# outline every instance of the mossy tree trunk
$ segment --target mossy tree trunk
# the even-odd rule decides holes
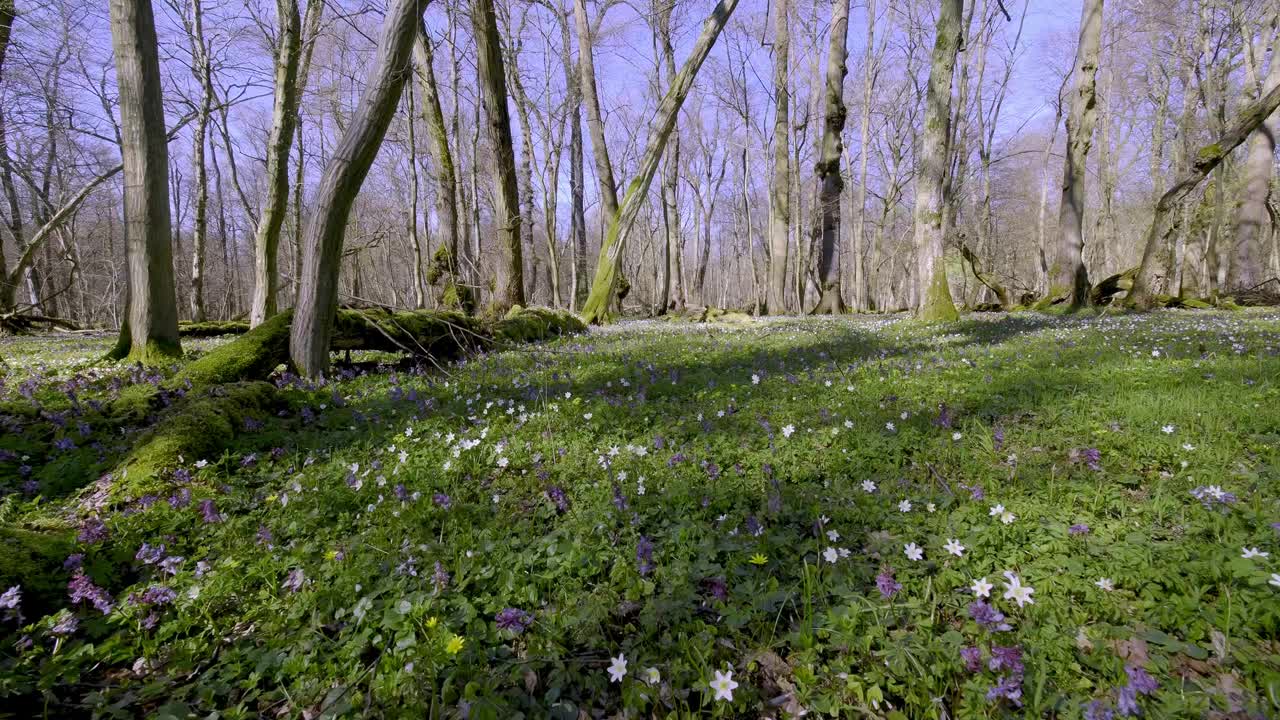
[[[1086,166],[1096,120],[1096,81],[1103,14],[1103,0],[1086,0],[1083,6],[1074,74],[1075,84],[1066,121],[1066,157],[1063,174],[1062,198],[1059,213],[1059,235],[1056,256],[1049,273],[1050,281],[1046,299],[1052,301],[1064,301],[1074,308],[1087,305],[1089,300],[1089,278],[1083,255],[1084,243],[1083,229],[1086,197]]]
[[[841,210],[840,201],[844,186],[840,165],[843,149],[842,136],[847,114],[843,98],[844,79],[846,72],[849,0],[833,0],[825,85],[825,111],[824,129],[817,168],[819,210],[816,214],[819,222],[816,234],[820,242],[819,273],[820,295],[817,305],[812,310],[812,314],[839,314],[845,311],[840,291],[841,278],[839,256]]]
[[[422,113],[430,139],[430,156],[435,170],[436,190],[436,209],[441,239],[440,249],[432,260],[427,282],[441,285],[440,304],[446,308],[472,311],[471,292],[462,282],[459,261],[458,183],[455,162],[449,143],[447,128],[434,69],[433,49],[424,26],[420,22],[414,43],[413,56]]]
[[[202,323],[206,318],[205,295],[205,272],[208,225],[209,188],[206,155],[209,122],[212,110],[214,92],[209,44],[205,41],[203,0],[191,0],[191,14],[187,27],[193,63],[192,72],[200,88],[200,96],[193,130],[192,159],[194,178],[194,215],[193,220],[190,310],[192,319]]]
[[[501,50],[501,43],[493,0],[474,0],[471,11],[476,50],[478,79],[487,121],[486,126],[491,148],[496,162],[494,205],[494,220],[498,227],[500,255],[498,266],[498,284],[490,303],[492,312],[504,312],[513,306],[524,304],[522,243],[519,183],[515,162],[504,65]]]
[[[589,296],[582,312],[587,322],[600,323],[605,321],[615,298],[623,252],[636,219],[645,202],[668,139],[675,126],[679,111],[695,80],[698,72],[727,21],[738,5],[738,0],[720,0],[702,30],[682,68],[673,80],[656,112],[645,149],[638,166],[637,176],[631,181],[620,205],[617,218],[607,227]]]
[[[917,317],[930,321],[952,321],[959,317],[950,293],[944,259],[945,250],[943,232],[944,185],[946,173],[948,128],[952,82],[962,31],[961,20],[963,0],[942,0],[937,22],[935,44],[933,48],[918,166],[914,227],[917,261]]]
[[[156,364],[182,355],[178,332],[177,303],[173,264],[168,183],[168,152],[154,16],[150,0],[110,0],[110,18],[118,84],[121,140],[124,177],[124,209],[127,241],[128,307],[129,342],[126,357],[146,364]]]
[[[250,314],[250,324],[256,327],[278,311],[279,274],[278,261],[280,235],[287,210],[289,189],[289,158],[297,125],[300,93],[299,70],[302,52],[302,23],[297,0],[277,0],[278,37],[275,60],[272,122],[267,139],[266,195],[254,240],[254,283]],[[323,6],[322,0],[311,0],[307,10],[309,16]]]
[[[338,284],[345,229],[352,205],[375,157],[398,105],[401,93],[410,71],[410,57],[423,13],[430,0],[396,0],[387,11],[377,56],[356,113],[349,123],[330,159],[316,197],[314,213],[303,238],[303,262],[297,306],[291,330],[290,355],[299,372],[310,378],[321,377],[329,365],[329,349],[338,297]]]
[[[1152,222],[1146,235],[1142,260],[1131,290],[1126,299],[1126,305],[1139,309],[1149,309],[1155,306],[1156,300],[1153,291],[1155,261],[1158,250],[1166,243],[1175,226],[1172,220],[1173,211],[1200,182],[1222,162],[1223,158],[1241,144],[1269,118],[1280,105],[1280,85],[1277,85],[1258,100],[1243,109],[1237,120],[1217,142],[1200,149],[1188,170],[1157,202]]]

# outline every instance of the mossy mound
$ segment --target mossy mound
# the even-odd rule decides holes
[[[190,384],[196,387],[213,384],[264,379],[288,359],[290,325],[293,311],[285,311],[273,317],[234,341],[213,350],[189,364],[175,375],[172,382],[177,385]]]
[[[586,332],[586,325],[579,318],[570,313],[543,308],[525,308],[517,306],[512,308],[503,319],[493,323],[490,332],[495,339],[508,342],[534,342],[561,336]]]
[[[69,528],[52,528],[41,530],[22,529],[8,526],[0,526],[0,591],[21,584],[23,593],[22,612],[29,618],[36,618],[54,611],[66,603],[67,590],[63,563],[74,550],[74,536]]]
[[[488,333],[480,320],[456,311],[391,311],[379,308],[365,309],[343,309],[338,311],[335,322],[332,346],[335,350],[350,349],[375,350],[430,356],[442,360],[452,359],[482,346],[487,339]]]
[[[225,384],[206,389],[200,395],[191,395],[159,414],[154,425],[137,438],[133,449],[116,467],[114,475],[122,481],[115,486],[117,494],[136,496],[164,488],[162,477],[177,466],[180,457],[189,462],[218,455],[230,440],[245,427],[247,420],[257,420],[271,414],[278,402],[276,390],[269,382],[257,381]]]

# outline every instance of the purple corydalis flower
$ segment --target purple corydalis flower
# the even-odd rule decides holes
[[[884,599],[890,598],[898,592],[902,590],[902,585],[896,581],[891,570],[884,570],[876,577],[876,586]]]
[[[92,544],[98,543],[108,538],[108,532],[105,523],[97,517],[93,517],[84,521],[80,528],[78,539],[81,543]]]
[[[654,546],[651,540],[645,536],[641,536],[638,542],[636,553],[639,573],[643,576],[647,575],[654,569],[653,558]]]
[[[1084,707],[1084,716],[1085,720],[1113,720],[1114,714],[1112,710],[1107,704],[1100,700],[1093,700]]]
[[[218,523],[222,522],[222,518],[217,511],[213,500],[209,499],[204,499],[198,504],[200,512],[206,524]]]
[[[569,508],[569,503],[565,492],[560,486],[551,486],[547,492],[547,496],[555,506],[558,512],[567,512]]]
[[[177,593],[172,588],[157,585],[149,587],[141,596],[140,601],[142,604],[153,605],[164,605],[172,603],[177,598]]]
[[[434,571],[432,576],[432,580],[436,588],[437,592],[443,591],[449,584],[451,578],[449,573],[445,570],[443,565],[437,560],[434,565]]]
[[[72,603],[76,604],[87,600],[104,615],[109,614],[113,608],[113,598],[106,591],[95,584],[83,571],[78,569],[68,584],[69,595]]]
[[[285,580],[282,584],[282,588],[286,589],[294,593],[300,592],[305,583],[305,573],[299,568],[294,568],[289,571]]]
[[[1117,696],[1117,707],[1118,711],[1121,716],[1135,716],[1140,715],[1140,708],[1137,702],[1137,690],[1131,685],[1127,685],[1118,689]]]
[[[616,483],[613,486],[613,505],[620,511],[625,511],[628,507],[628,503],[620,485]]]
[[[271,545],[274,539],[271,530],[265,525],[260,525],[256,533],[256,544],[261,545]]]
[[[441,493],[434,493],[432,499],[434,504],[446,510],[450,509],[452,504],[450,497],[448,495]]]
[[[1092,471],[1101,471],[1100,458],[1100,451],[1096,448],[1086,448],[1084,451],[1084,458],[1087,465]]]
[[[499,630],[509,630],[516,634],[523,633],[532,622],[532,616],[525,611],[517,608],[508,607],[498,613],[495,617],[495,621]]]
[[[73,571],[79,568],[83,565],[84,556],[83,553],[75,553],[68,556],[64,561],[63,568],[68,571]]]
[[[993,431],[993,446],[996,451],[1000,451],[1004,443],[1005,437],[1003,428],[1000,426],[996,426]]]
[[[1073,536],[1084,535],[1090,533],[1091,529],[1087,524],[1081,523],[1070,525],[1069,530],[1069,534]]]
[[[161,561],[159,564],[160,569],[164,572],[171,575],[176,575],[185,559],[180,556],[170,556]]]
[[[706,593],[717,600],[723,601],[727,601],[728,593],[728,589],[725,579],[720,577],[704,578],[701,582]]]
[[[991,632],[1006,631],[1011,630],[1011,626],[1004,622],[1005,616],[984,600],[978,600],[969,604],[968,609],[970,617],[976,621],[978,625]]]
[[[152,546],[144,542],[135,555],[135,559],[147,565],[158,563],[164,557],[165,547],[163,544]]]
[[[996,682],[988,691],[986,695],[988,701],[995,701],[1002,698],[1007,699],[1016,706],[1021,706],[1020,700],[1022,693],[1022,681],[1020,676],[1011,676],[1003,675],[998,678]]]
[[[961,659],[964,663],[966,670],[971,673],[975,673],[980,671],[982,666],[982,651],[979,647],[973,646],[968,646],[960,649],[960,655]]]
[[[182,488],[168,498],[168,502],[171,507],[175,509],[184,507],[191,503],[191,491],[187,488]]]
[[[754,515],[748,515],[745,521],[745,525],[747,533],[752,536],[759,536],[763,534],[764,530],[763,526],[762,526]]]
[[[990,659],[987,666],[994,672],[1009,671],[1020,678],[1024,671],[1022,659],[1022,649],[1017,646],[992,646]]]
[[[1125,670],[1130,682],[1130,686],[1140,695],[1152,695],[1158,688],[1158,683],[1144,668],[1131,664],[1126,666]]]

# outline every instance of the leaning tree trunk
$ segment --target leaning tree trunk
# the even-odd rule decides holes
[[[1261,98],[1244,109],[1234,125],[1216,142],[1200,149],[1187,172],[1157,202],[1152,222],[1146,236],[1141,264],[1124,304],[1139,309],[1149,309],[1157,303],[1152,291],[1154,265],[1157,253],[1175,227],[1171,221],[1172,211],[1196,186],[1252,133],[1262,126],[1280,105],[1280,85],[1277,85]]]
[[[620,206],[616,220],[609,225],[603,241],[589,297],[583,309],[584,318],[591,323],[603,323],[614,300],[623,251],[637,216],[642,208],[663,153],[667,140],[675,126],[679,111],[693,84],[697,74],[724,26],[738,4],[738,0],[720,0],[708,19],[683,66],[671,84],[656,112],[645,149],[637,168],[637,175],[630,183]],[[581,57],[587,58],[584,50]]]
[[[129,326],[128,347],[117,346],[117,351],[129,359],[146,364],[156,364],[182,355],[178,332],[177,303],[172,254],[168,184],[168,154],[156,33],[150,0],[110,0],[110,17],[117,75],[124,182],[124,209],[127,241],[128,293],[127,321]]]
[[[410,69],[410,55],[423,13],[430,0],[395,0],[387,13],[376,59],[356,112],[339,141],[327,166],[314,202],[314,213],[303,238],[303,261],[297,306],[291,327],[290,355],[299,372],[310,378],[320,377],[327,370],[334,318],[338,302],[338,288],[344,233],[352,205],[376,155],[395,112]]]
[[[826,113],[820,156],[816,171],[819,187],[818,235],[821,245],[819,265],[820,298],[812,314],[838,314],[844,312],[844,304],[840,294],[840,270],[838,247],[840,236],[840,200],[844,185],[840,164],[843,151],[842,136],[847,114],[843,98],[843,88],[846,71],[849,0],[834,0],[833,5],[825,93]]]
[[[518,182],[514,153],[503,59],[493,0],[475,0],[472,6],[472,19],[476,48],[479,82],[487,120],[488,137],[496,162],[496,185],[494,199],[494,218],[499,230],[501,255],[499,262],[496,292],[490,303],[490,309],[498,313],[524,303],[521,222]]]
[[[785,313],[787,304],[785,292],[789,250],[789,235],[791,218],[790,203],[789,126],[790,103],[789,82],[789,0],[776,0],[773,86],[774,84],[775,108],[773,135],[773,176],[770,189],[769,250],[767,311],[774,315]]]
[[[266,196],[254,239],[254,285],[250,313],[250,326],[255,327],[276,314],[279,280],[278,259],[280,235],[287,210],[289,190],[289,159],[296,127],[301,89],[298,76],[302,50],[302,26],[297,0],[276,0],[279,29],[275,66],[272,122],[267,141]],[[320,0],[311,0],[307,14],[324,4]]]
[[[947,142],[952,80],[962,32],[961,19],[963,0],[942,0],[936,27],[936,39],[932,54],[921,144],[914,216],[914,227],[917,258],[917,317],[932,321],[952,321],[959,317],[951,296],[945,265],[945,249],[943,233],[944,188],[947,158]]]
[[[1073,308],[1082,307],[1089,303],[1089,279],[1083,256],[1084,240],[1083,234],[1086,194],[1087,157],[1091,147],[1096,115],[1096,76],[1099,56],[1103,8],[1103,0],[1086,0],[1083,6],[1075,70],[1075,88],[1066,122],[1066,158],[1059,218],[1059,239],[1056,258],[1050,270],[1050,286],[1045,300],[1050,302],[1063,300]]]
[[[1236,217],[1234,230],[1235,246],[1226,290],[1231,291],[1252,288],[1263,280],[1263,232],[1270,222],[1268,204],[1270,199],[1276,141],[1276,133],[1280,131],[1280,124],[1275,117],[1270,117],[1260,128],[1251,134],[1244,168],[1245,178],[1244,196]],[[1280,85],[1280,58],[1272,57],[1265,81],[1259,92],[1264,93]],[[1272,17],[1273,47],[1276,37],[1277,21]],[[1256,78],[1257,72],[1255,68],[1251,74]]]

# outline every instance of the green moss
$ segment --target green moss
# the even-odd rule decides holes
[[[495,339],[511,342],[531,342],[544,340],[563,335],[580,333],[586,331],[586,326],[581,320],[571,313],[543,308],[528,308],[516,307],[511,309],[503,319],[493,324],[490,330]]]
[[[125,359],[130,362],[136,362],[146,366],[154,366],[169,365],[173,360],[181,359],[182,353],[180,343],[176,341],[168,341],[152,338],[140,346],[132,345]]]
[[[66,604],[66,591],[67,576],[62,566],[67,556],[74,552],[74,537],[71,529],[54,527],[39,531],[2,525],[0,529],[0,588],[6,589],[15,585],[21,585],[23,596],[22,611],[31,621]]]
[[[173,379],[174,384],[183,385],[189,382],[196,387],[229,382],[264,379],[279,365],[288,361],[289,335],[292,311],[285,311],[273,317],[236,340],[213,350],[185,367]]]
[[[184,322],[179,324],[179,336],[184,337],[213,337],[236,334],[243,334],[251,330],[249,323],[241,321],[207,321],[205,322]]]
[[[160,414],[155,424],[138,438],[132,451],[117,467],[115,474],[119,481],[113,491],[123,496],[137,496],[165,487],[160,477],[167,471],[177,467],[179,456],[190,462],[217,455],[244,425],[247,418],[259,418],[271,414],[277,401],[276,389],[267,382],[245,382],[221,385],[197,396],[190,396]]]
[[[940,266],[935,269],[933,277],[926,290],[925,299],[917,313],[917,318],[927,322],[954,322],[960,317],[951,296],[945,268]]]

